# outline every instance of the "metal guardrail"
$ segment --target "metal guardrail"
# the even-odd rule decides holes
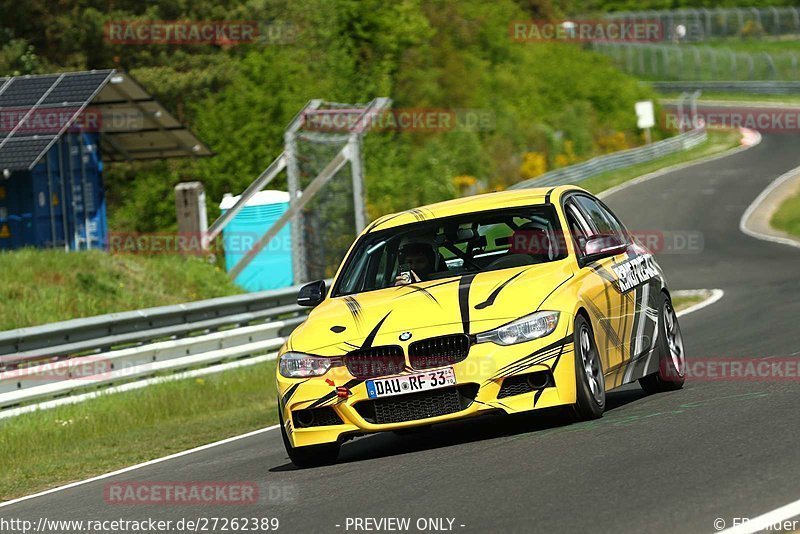
[[[800,82],[782,81],[662,81],[660,82],[648,82],[655,90],[662,92],[689,92],[699,90],[713,92],[734,92],[764,94],[800,94]]]
[[[288,288],[79,319],[8,331],[0,332],[0,418],[7,409],[152,377],[156,375],[212,366],[235,360],[263,358],[264,354],[273,353],[282,345],[287,335],[306,318],[307,309],[296,305],[297,286]]]
[[[110,350],[117,347],[185,336],[245,325],[273,318],[297,315],[305,310],[295,303],[298,286],[285,289],[266,291],[186,303],[64,321],[33,327],[0,332],[0,371],[26,363]]]
[[[688,132],[660,141],[645,146],[596,157],[585,162],[551,171],[534,178],[513,185],[509,189],[518,189],[574,184],[601,173],[624,168],[655,159],[699,145],[707,139],[707,133],[705,128],[698,128]]]

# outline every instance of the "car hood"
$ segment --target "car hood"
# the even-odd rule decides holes
[[[381,345],[398,344],[398,335],[408,331],[413,337],[412,341],[450,333],[476,333],[492,329],[537,310],[547,296],[573,274],[567,260],[543,264],[479,273],[327,299],[313,310],[306,321],[293,332],[286,349],[323,355],[339,355],[358,348]]]

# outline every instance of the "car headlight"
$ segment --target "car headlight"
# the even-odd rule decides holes
[[[477,343],[491,342],[500,345],[506,346],[533,340],[550,334],[556,329],[558,322],[560,312],[554,311],[540,311],[523,317],[493,330],[477,334],[476,339]]]
[[[281,375],[288,378],[300,378],[320,376],[326,373],[330,368],[341,364],[341,361],[337,358],[315,356],[298,352],[286,352],[280,357],[279,364],[279,370]]]

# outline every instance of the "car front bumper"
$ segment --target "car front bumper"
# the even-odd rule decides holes
[[[460,419],[495,411],[511,414],[574,403],[576,399],[576,381],[572,333],[560,325],[555,332],[542,339],[510,346],[499,346],[491,343],[473,344],[466,359],[451,366],[456,376],[456,386],[371,400],[367,393],[366,380],[354,378],[345,367],[334,367],[324,376],[302,379],[289,379],[278,374],[278,402],[287,435],[293,448],[341,441],[352,435],[403,429]]]

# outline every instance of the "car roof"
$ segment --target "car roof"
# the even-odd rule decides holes
[[[514,207],[534,205],[543,205],[556,200],[565,192],[571,190],[582,190],[574,186],[561,186],[557,187],[533,188],[496,192],[466,197],[445,201],[400,212],[383,216],[378,219],[368,228],[368,232],[383,230],[408,224],[474,212],[479,212]]]

